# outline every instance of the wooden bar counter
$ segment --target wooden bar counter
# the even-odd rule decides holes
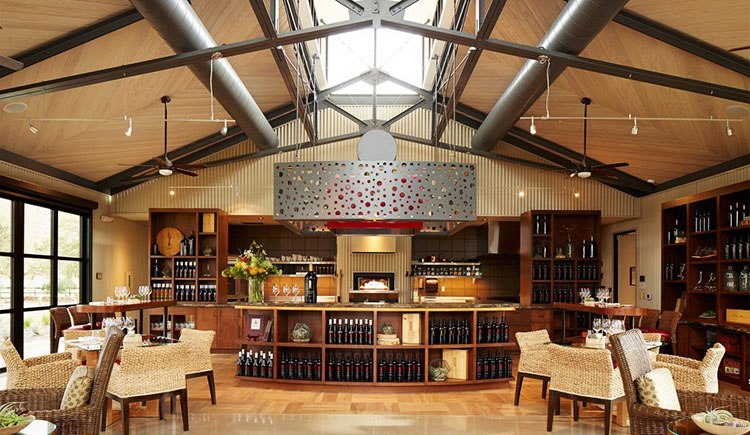
[[[556,302],[552,304],[553,309],[566,311],[581,312],[609,317],[622,317],[627,320],[627,317],[631,319],[630,328],[635,327],[635,322],[637,317],[645,316],[649,313],[649,309],[630,306],[610,306],[606,307],[592,306],[576,303],[562,303]],[[565,322],[566,317],[563,315],[563,338],[565,338],[566,327]]]
[[[477,379],[477,358],[500,355],[516,346],[511,335],[509,342],[491,343],[477,343],[477,322],[486,318],[500,322],[517,308],[515,304],[349,304],[310,304],[274,303],[264,304],[238,303],[234,307],[242,312],[240,345],[245,349],[255,352],[273,352],[274,363],[272,376],[265,378],[258,377],[236,376],[237,379],[258,387],[265,386],[273,388],[333,391],[389,392],[415,392],[439,390],[470,390],[508,387],[512,377]],[[329,342],[327,335],[328,321],[353,320],[373,321],[373,344],[335,344]],[[422,380],[418,382],[384,382],[378,380],[378,363],[382,358],[393,359],[397,357],[421,361]],[[330,360],[356,356],[372,361],[372,381],[338,381],[329,379],[328,368]],[[294,380],[281,378],[280,361],[284,355],[301,356],[311,355],[322,362],[321,380]],[[432,321],[468,325],[468,344],[430,344],[429,333]],[[377,336],[385,324],[392,325],[396,336],[402,341],[406,335],[401,324],[407,320],[417,324],[418,331],[409,342],[392,345],[377,344]],[[458,367],[453,367],[446,381],[430,381],[428,367],[431,360],[446,359],[447,355],[460,355]],[[296,323],[306,323],[313,332],[309,342],[301,343],[292,341],[291,333]],[[270,321],[273,328],[267,328]]]

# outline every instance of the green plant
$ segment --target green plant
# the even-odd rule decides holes
[[[24,320],[23,324],[25,329],[26,329],[30,328],[31,324],[31,319],[24,319]]]
[[[41,318],[42,322],[45,326],[49,326],[50,322],[50,318],[49,313],[46,313],[46,312],[42,314]]]
[[[33,416],[26,415],[27,411],[21,407],[19,402],[8,402],[0,406],[0,427],[8,427],[24,425],[33,420]]]

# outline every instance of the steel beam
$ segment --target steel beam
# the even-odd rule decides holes
[[[327,88],[323,90],[318,93],[318,99],[323,100],[327,98],[336,92],[360,81],[368,80],[374,77],[379,73],[374,69],[370,69],[354,77],[336,85]]]
[[[334,0],[338,3],[354,13],[361,16],[364,12],[364,7],[360,5],[352,0]]]
[[[5,150],[0,150],[0,156],[2,160],[11,164],[21,167],[65,181],[92,190],[98,190],[97,183],[69,172],[62,170],[33,159]]]
[[[652,71],[628,66],[525,45],[512,42],[494,39],[480,40],[472,34],[434,27],[417,23],[395,20],[383,17],[380,24],[384,27],[389,28],[426,37],[479,48],[486,50],[529,59],[536,59],[542,56],[547,56],[555,62],[559,62],[569,67],[652,84],[735,101],[750,103],[750,92],[744,89],[730,87],[716,84]]]
[[[340,23],[318,26],[313,28],[283,33],[276,38],[256,38],[205,49],[183,53],[71,76],[0,90],[0,101],[32,96],[44,93],[50,93],[146,74],[189,65],[195,62],[208,61],[214,53],[221,52],[224,57],[230,57],[274,48],[280,45],[287,45],[326,37],[334,34],[343,33],[372,26],[373,22],[372,18],[361,18]]]
[[[318,103],[323,107],[328,107],[345,117],[358,125],[360,129],[366,128],[370,126],[368,123],[359,118],[337,105],[330,101],[326,99],[327,100],[322,100]]]
[[[429,101],[425,99],[421,99],[420,101],[404,110],[391,118],[385,121],[381,126],[385,128],[390,128],[393,124],[407,116],[414,111],[423,107],[428,104]]]
[[[25,68],[57,55],[115,31],[141,20],[142,16],[137,10],[133,9],[113,17],[87,27],[68,35],[62,37],[38,48],[27,51],[16,56],[17,60],[23,63]],[[0,78],[8,75],[16,71],[6,68],[0,68]]]
[[[296,86],[295,76],[292,73],[281,47],[277,47],[270,50],[279,71],[291,98],[297,102],[297,108],[305,108],[305,103]],[[265,37],[271,39],[276,39],[278,36],[271,17],[266,8],[263,0],[250,0],[251,6],[258,21]],[[315,136],[315,131],[309,118],[303,111],[298,109],[298,116],[302,121],[305,130],[309,139],[313,140]]]

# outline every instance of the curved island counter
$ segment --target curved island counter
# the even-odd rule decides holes
[[[516,304],[347,304],[236,303],[235,308],[241,311],[241,349],[235,378],[257,386],[267,386],[272,388],[340,391],[343,386],[349,391],[378,391],[405,392],[441,390],[469,390],[493,388],[507,388],[512,378],[512,364],[508,351],[516,346],[509,334],[505,316],[516,309]],[[445,380],[436,380],[442,373],[446,364],[450,367]]]

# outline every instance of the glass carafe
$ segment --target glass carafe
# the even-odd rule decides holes
[[[739,275],[739,290],[741,291],[750,292],[750,267],[747,265],[745,265]]]
[[[694,287],[694,291],[702,291],[704,290],[703,275],[703,271],[699,271],[699,277],[697,282],[695,286]]]
[[[706,290],[704,291],[712,292],[716,292],[717,288],[716,279],[715,273],[711,272],[704,288]]]
[[[724,278],[724,289],[727,291],[737,291],[737,273],[733,269],[731,265],[729,265],[725,273]]]

